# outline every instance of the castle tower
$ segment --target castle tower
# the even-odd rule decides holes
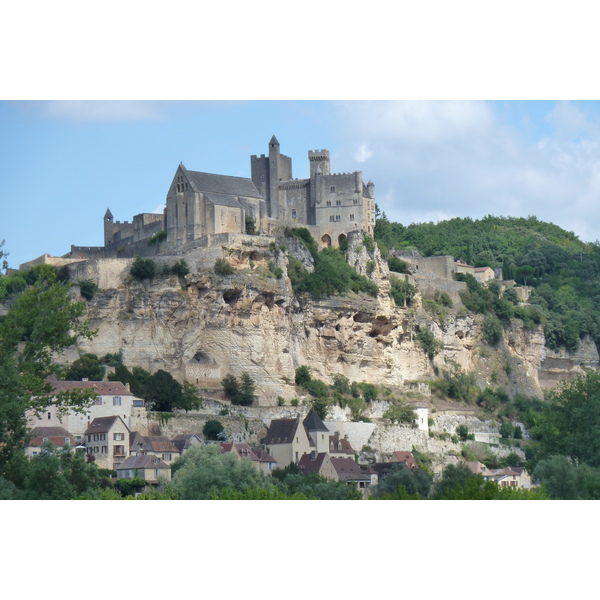
[[[112,239],[114,230],[113,221],[114,218],[109,208],[104,215],[104,244],[105,246],[113,241]]]
[[[308,155],[310,166],[310,178],[312,179],[314,175],[319,174],[326,175],[330,175],[330,157],[329,150],[325,149],[321,150],[309,151]]]

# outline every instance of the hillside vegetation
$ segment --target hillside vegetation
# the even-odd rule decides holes
[[[540,322],[544,325],[547,346],[552,349],[564,348],[571,352],[576,351],[582,336],[589,335],[599,346],[600,342],[600,243],[583,243],[576,235],[553,224],[543,222],[534,217],[520,218],[488,216],[480,220],[457,218],[437,223],[412,224],[407,226],[389,221],[384,212],[378,218],[375,230],[375,238],[384,256],[393,248],[397,251],[410,248],[418,250],[422,256],[451,255],[476,267],[483,266],[502,268],[504,279],[513,279],[519,284],[533,287],[530,299],[531,313],[508,315]],[[476,302],[466,307],[476,312],[495,314],[491,306],[477,308]],[[471,281],[470,293],[477,292]]]

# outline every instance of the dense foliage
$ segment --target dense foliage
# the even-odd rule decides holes
[[[378,287],[366,277],[358,274],[356,270],[347,263],[343,249],[337,248],[325,248],[319,252],[316,244],[309,231],[305,228],[293,229],[290,233],[303,241],[310,252],[314,263],[314,269],[312,273],[308,272],[297,259],[290,258],[288,265],[288,275],[295,293],[306,292],[315,298],[334,295],[342,295],[352,292],[358,293],[363,292],[371,296],[376,297],[378,293]]]
[[[516,297],[508,292],[503,297],[504,303],[498,303],[499,298],[483,298],[474,285],[469,286],[470,296],[465,303],[468,309],[476,312],[494,314],[503,324],[512,316],[522,319],[528,327],[543,323],[547,347],[554,349],[562,347],[570,351],[576,351],[581,337],[588,334],[598,345],[600,337],[600,244],[596,243],[582,243],[572,232],[568,232],[553,224],[541,222],[534,217],[524,218],[498,217],[488,216],[480,220],[457,218],[445,221],[405,225],[389,222],[384,213],[376,220],[375,237],[382,250],[415,248],[424,256],[449,255],[475,266],[488,266],[502,269],[504,279],[514,279],[519,284],[533,286],[529,308],[516,307]],[[492,344],[497,335],[497,331],[492,333]]]

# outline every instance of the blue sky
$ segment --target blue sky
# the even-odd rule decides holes
[[[308,173],[307,150],[329,148],[333,172],[362,171],[364,179],[375,182],[377,203],[390,219],[404,224],[468,216],[479,219],[487,214],[510,216],[535,216],[573,231],[588,242],[600,238],[600,102],[543,101],[238,101],[0,101],[0,205],[2,209],[0,240],[4,238],[11,268],[45,253],[59,256],[69,251],[71,245],[102,245],[102,217],[109,207],[116,220],[130,220],[135,213],[159,211],[178,163],[182,160],[188,169],[250,177],[250,155],[266,153],[269,139],[276,134],[283,153],[293,158],[294,177],[305,177]]]

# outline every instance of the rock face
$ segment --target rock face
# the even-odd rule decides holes
[[[122,352],[124,364],[152,370],[165,369],[181,380],[187,379],[203,387],[218,387],[225,374],[239,375],[246,370],[255,381],[259,405],[276,405],[278,395],[290,399],[295,396],[295,369],[301,365],[310,365],[313,375],[329,383],[336,372],[354,381],[366,381],[400,387],[410,382],[434,378],[435,369],[446,369],[449,359],[475,374],[479,385],[503,385],[510,391],[539,395],[561,376],[598,366],[598,355],[593,344],[584,344],[576,358],[546,351],[542,331],[526,332],[515,323],[497,349],[489,349],[480,342],[480,318],[451,314],[436,320],[422,309],[419,294],[410,308],[396,307],[389,296],[390,274],[376,247],[367,248],[359,234],[349,236],[348,262],[379,286],[378,298],[359,295],[318,299],[294,295],[286,270],[289,255],[311,268],[311,255],[295,237],[283,240],[258,236],[230,235],[208,248],[189,248],[185,256],[193,272],[184,278],[162,275],[141,283],[129,278],[130,260],[124,258],[71,265],[71,280],[92,278],[99,287],[86,312],[97,335],[63,358],[68,363],[86,351],[100,355]],[[428,327],[441,343],[442,351],[431,361],[414,336],[421,327]],[[215,259],[224,258],[237,269],[234,274],[225,276],[213,273]],[[277,279],[274,267],[283,269],[283,276]],[[169,262],[169,257],[161,257],[160,262]]]

